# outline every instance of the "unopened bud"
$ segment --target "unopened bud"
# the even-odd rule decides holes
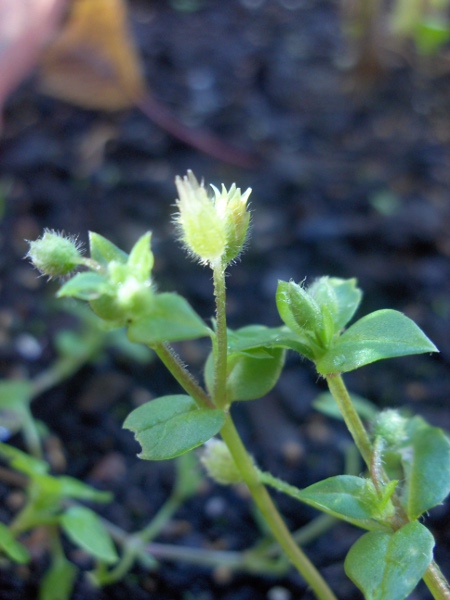
[[[243,480],[241,475],[227,446],[222,440],[212,439],[205,444],[205,449],[201,461],[210,477],[219,484],[225,485],[241,483]]]
[[[42,237],[29,243],[29,250],[26,257],[30,259],[33,265],[44,275],[53,278],[67,275],[73,271],[78,265],[83,264],[84,260],[80,251],[80,245],[75,236],[66,236],[62,233],[46,229]]]

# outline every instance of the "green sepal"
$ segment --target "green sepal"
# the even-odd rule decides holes
[[[319,373],[323,375],[347,372],[382,359],[438,351],[436,347],[413,321],[400,312],[388,309],[373,312],[359,320],[341,335],[327,352],[316,361],[316,367]]]
[[[174,293],[164,293],[155,295],[147,313],[144,317],[137,319],[128,327],[128,338],[135,343],[141,343],[151,346],[160,343],[195,339],[210,335],[211,331],[201,318],[184,298]]]
[[[405,480],[401,498],[409,518],[415,520],[430,509],[442,503],[450,492],[450,441],[442,429],[430,425],[418,416],[410,419],[406,427],[407,439],[399,445],[398,451],[405,476]]]
[[[285,354],[284,350],[280,348],[262,348],[249,349],[241,353],[230,353],[227,357],[227,397],[229,402],[254,400],[264,396],[274,387],[280,376],[284,364]],[[208,390],[212,393],[214,386],[214,358],[212,352],[205,363],[205,380]]]
[[[109,564],[114,563],[119,559],[110,535],[100,518],[95,512],[83,506],[71,506],[60,516],[60,523],[64,531],[72,542],[95,558]]]
[[[0,522],[0,552],[4,553],[10,559],[20,564],[27,564],[30,560],[30,556],[28,551],[20,542],[16,540],[12,533],[5,524]]]
[[[406,525],[394,533],[370,532],[363,535],[352,547],[347,555],[344,566],[347,575],[363,593],[366,600],[403,600],[409,596],[426,571],[433,557],[434,539],[429,530],[417,521]]]
[[[198,408],[193,399],[186,395],[173,395],[157,398],[139,407],[130,413],[122,426],[132,431],[142,448],[142,452],[137,456],[146,460],[161,460],[170,459],[183,454],[201,445],[218,433],[225,421],[225,412],[220,409],[208,409]]]
[[[111,289],[107,277],[93,272],[84,272],[82,273],[78,273],[64,284],[57,293],[57,298],[70,297],[82,300],[89,301],[95,300],[108,293]]]
[[[97,233],[89,232],[90,255],[91,259],[104,266],[107,266],[111,261],[115,261],[124,264],[128,261],[128,255],[107,239]]]
[[[40,583],[39,590],[38,600],[69,600],[72,596],[74,586],[78,571],[77,567],[63,556],[60,556],[52,561],[51,565],[44,575]]]

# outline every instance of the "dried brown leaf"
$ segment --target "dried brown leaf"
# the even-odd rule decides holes
[[[140,61],[127,27],[127,11],[125,0],[73,0],[67,22],[60,35],[44,53],[40,65],[41,69],[40,86],[42,91],[57,98],[88,109],[111,110],[118,110],[130,107],[135,104],[144,93],[144,83],[141,72]]]

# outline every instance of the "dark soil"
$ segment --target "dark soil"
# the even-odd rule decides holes
[[[24,239],[35,239],[44,227],[76,233],[85,241],[87,230],[96,231],[127,250],[146,229],[153,230],[157,286],[183,294],[206,319],[213,313],[210,273],[188,260],[175,240],[170,218],[175,196],[174,177],[190,169],[210,183],[252,187],[253,226],[250,246],[228,277],[229,323],[232,328],[251,323],[280,324],[273,297],[278,279],[311,280],[318,275],[356,277],[365,293],[361,314],[380,308],[396,308],[414,319],[441,350],[440,355],[405,358],[375,364],[345,377],[350,389],[381,406],[405,406],[437,425],[450,429],[450,412],[447,407],[450,390],[450,72],[431,63],[399,59],[369,88],[345,69],[347,46],[341,35],[337,0],[288,0],[168,1],[135,0],[131,5],[132,24],[152,94],[187,125],[209,131],[231,146],[257,156],[257,166],[245,169],[216,160],[169,136],[136,110],[112,114],[84,111],[37,94],[33,80],[27,82],[9,99],[0,149],[1,255],[0,357],[2,377],[36,375],[54,358],[53,334],[68,320],[54,312],[53,291],[22,259],[27,249]],[[169,495],[173,478],[172,463],[151,464],[136,459],[137,446],[130,432],[120,429],[124,418],[146,393],[150,398],[178,390],[159,364],[136,365],[112,350],[63,384],[37,399],[32,409],[59,441],[68,474],[114,492],[116,501],[100,509],[104,516],[129,532],[143,527]],[[342,425],[312,410],[311,401],[324,388],[309,365],[289,355],[286,370],[275,390],[264,400],[235,406],[234,414],[243,438],[260,465],[300,487],[341,472],[349,439]],[[137,567],[123,582],[98,591],[80,577],[73,597],[78,599],[221,600],[291,600],[313,596],[294,572],[283,578],[223,572],[164,560],[153,573]],[[176,514],[174,524],[155,541],[197,548],[242,550],[257,542],[260,534],[248,500],[238,491],[205,482],[201,492]],[[307,546],[307,551],[341,599],[362,598],[343,573],[343,559],[359,532],[343,524]],[[39,559],[30,569],[2,570],[0,600],[34,598],[45,564]],[[450,515],[445,505],[433,510],[425,520],[438,540],[437,560],[450,577]],[[277,494],[276,499],[292,531],[313,518],[314,512]],[[185,360],[199,366],[206,350],[202,344],[184,344]],[[10,490],[3,486],[2,521],[6,517]],[[418,600],[430,597],[421,586],[412,597]],[[69,556],[78,559],[69,545]]]

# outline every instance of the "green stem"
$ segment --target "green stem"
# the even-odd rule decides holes
[[[343,417],[347,427],[365,463],[370,470],[372,459],[372,449],[370,440],[366,430],[351,400],[350,396],[341,376],[338,374],[331,374],[326,377],[329,389],[337,404]]]
[[[215,375],[214,382],[214,402],[217,407],[224,408],[228,403],[226,387],[227,377],[227,356],[228,352],[227,341],[226,300],[225,272],[223,266],[220,265],[213,268],[214,293],[216,301],[216,343],[214,361],[214,371]]]
[[[424,581],[435,600],[450,600],[450,587],[449,585],[435,561],[432,561],[423,578]]]
[[[247,452],[229,414],[226,420],[220,432],[223,439],[227,445],[234,460],[239,469],[244,480],[248,487],[254,501],[267,523],[273,535],[290,560],[313,590],[318,600],[336,600],[335,596],[315,567],[295,542],[265,487],[260,480],[259,473],[253,461]]]
[[[186,368],[171,346],[167,344],[160,343],[152,346],[152,348],[168,370],[185,391],[193,398],[200,407],[205,408],[216,408],[207,394]]]

